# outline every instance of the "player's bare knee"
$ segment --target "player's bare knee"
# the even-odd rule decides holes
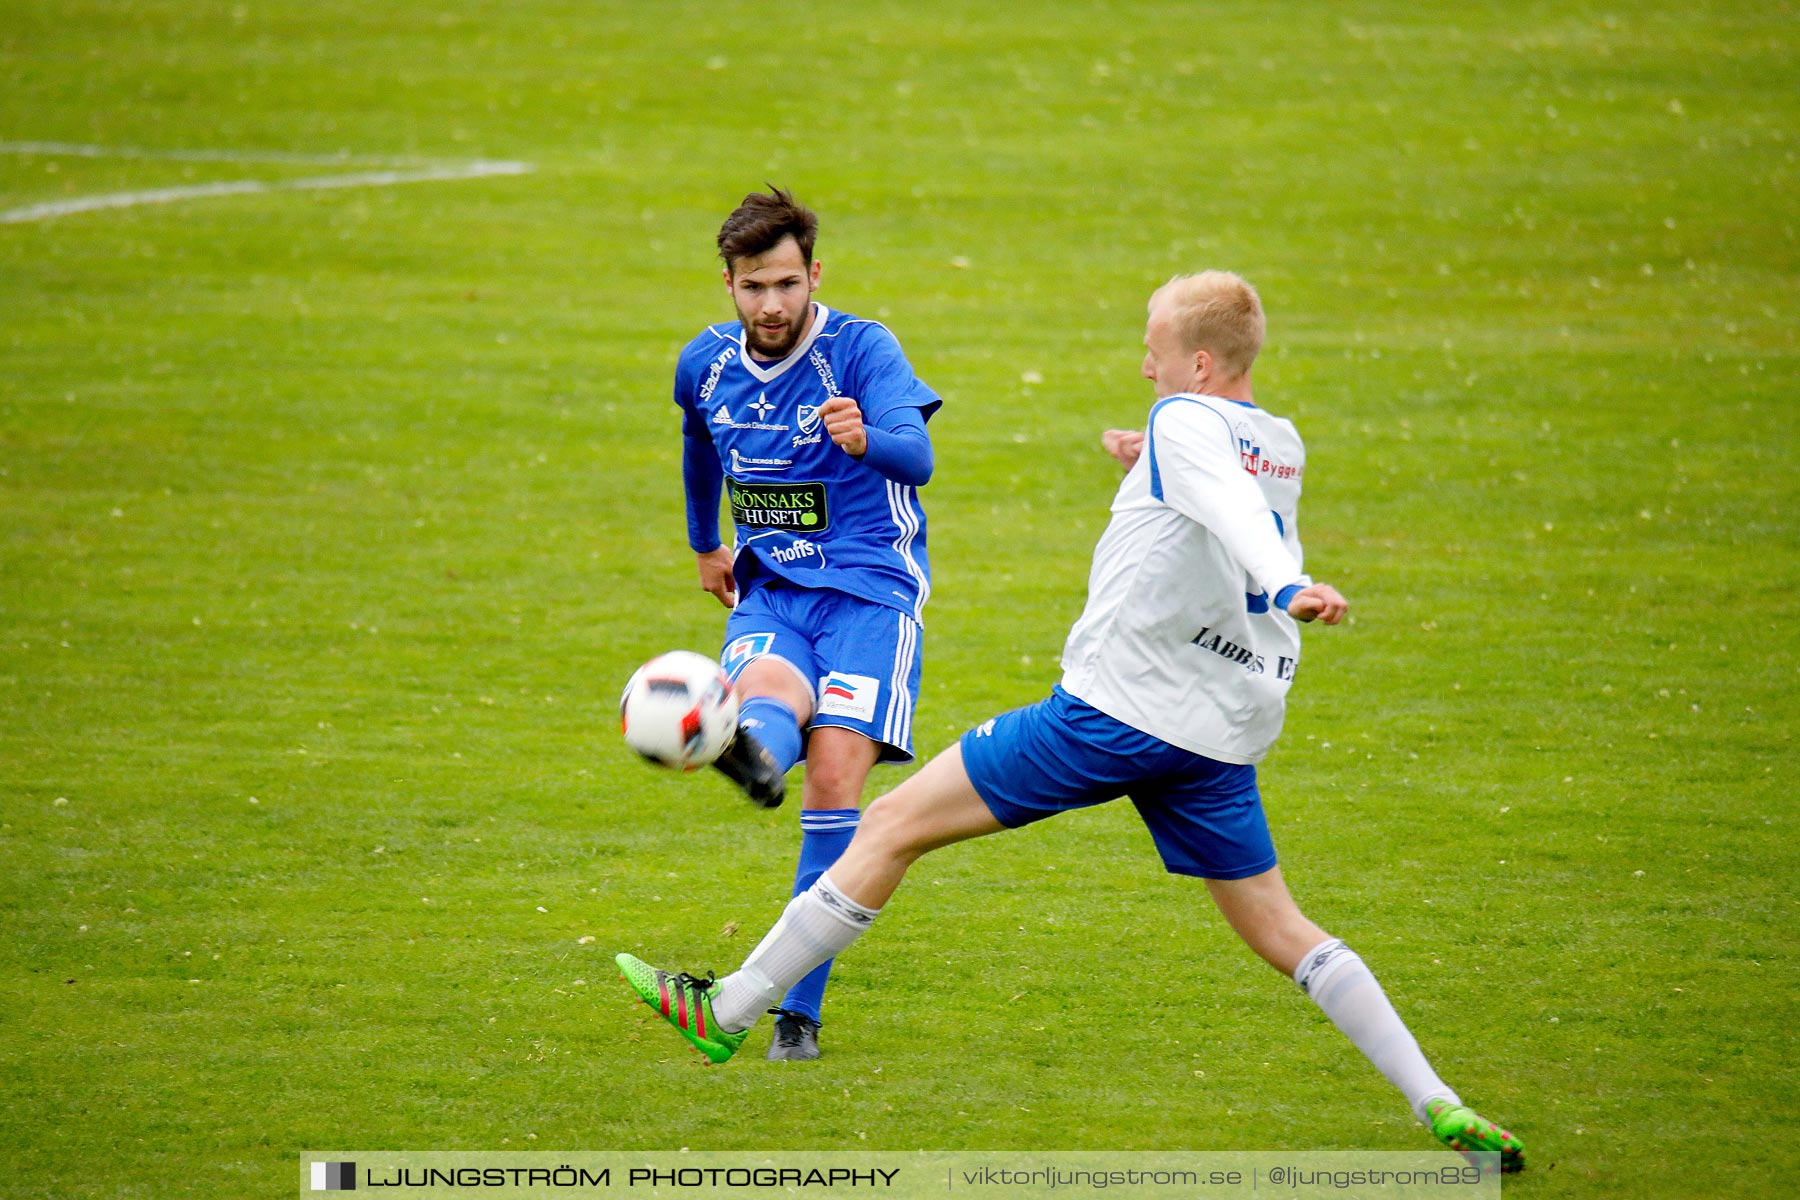
[[[865,783],[879,756],[879,747],[862,735],[839,727],[827,726],[815,728],[810,739],[802,801],[805,808],[840,809],[860,807]]]
[[[820,780],[809,762],[807,769],[807,777],[803,785],[802,802],[804,808],[812,810],[839,810],[861,808],[862,783],[841,778]]]
[[[814,754],[808,758],[803,791],[803,803],[807,808],[830,809],[861,808],[862,793],[868,772],[860,763],[844,761],[834,756]]]
[[[781,701],[794,711],[797,718],[803,726],[812,718],[812,694],[801,682],[792,669],[782,661],[774,658],[764,657],[752,661],[744,667],[733,685],[741,700],[759,696],[768,697]]]
[[[907,807],[897,793],[890,793],[875,800],[864,811],[859,821],[857,840],[867,842],[870,848],[885,856],[910,863],[920,856],[926,848],[916,831],[916,822],[909,816]]]
[[[890,794],[877,798],[863,811],[858,824],[858,838],[867,839],[872,845],[891,842],[901,825],[900,816]]]

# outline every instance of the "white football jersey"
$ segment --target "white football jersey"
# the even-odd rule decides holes
[[[1179,747],[1228,763],[1256,763],[1280,733],[1287,691],[1295,675],[1300,645],[1297,623],[1273,600],[1289,584],[1307,584],[1295,519],[1304,468],[1304,447],[1292,424],[1251,404],[1185,393],[1161,400],[1151,409],[1143,452],[1121,484],[1091,567],[1087,605],[1068,638],[1063,657],[1063,689],[1114,718]]]

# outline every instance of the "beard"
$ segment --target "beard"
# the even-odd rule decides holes
[[[746,345],[753,354],[766,359],[781,359],[791,352],[800,339],[806,320],[810,320],[811,310],[810,304],[802,319],[793,320],[776,329],[770,329],[745,319],[740,311],[740,322],[745,331]]]

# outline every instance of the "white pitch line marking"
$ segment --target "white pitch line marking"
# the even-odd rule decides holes
[[[0,153],[80,155],[86,157],[152,158],[179,161],[265,162],[364,165],[374,162],[398,163],[405,168],[273,181],[239,180],[125,192],[97,194],[0,210],[0,225],[58,218],[78,213],[219,196],[287,191],[390,186],[399,184],[525,174],[533,169],[529,163],[479,160],[457,164],[419,165],[417,161],[353,159],[341,156],[237,155],[222,151],[146,151],[128,147],[115,149],[66,143],[0,142]]]
[[[30,155],[190,162],[259,163],[302,165],[414,168],[468,164],[472,161],[482,161],[413,156],[368,156],[339,152],[316,154],[276,151],[241,151],[222,149],[158,149],[134,146],[113,146],[53,141],[0,141],[0,154]]]

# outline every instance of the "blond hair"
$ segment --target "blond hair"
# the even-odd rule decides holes
[[[1210,351],[1228,377],[1235,378],[1247,374],[1261,347],[1265,331],[1264,313],[1256,289],[1240,276],[1229,271],[1209,270],[1195,274],[1175,276],[1150,296],[1149,307],[1153,313],[1161,301],[1167,304],[1173,327],[1186,349]]]

